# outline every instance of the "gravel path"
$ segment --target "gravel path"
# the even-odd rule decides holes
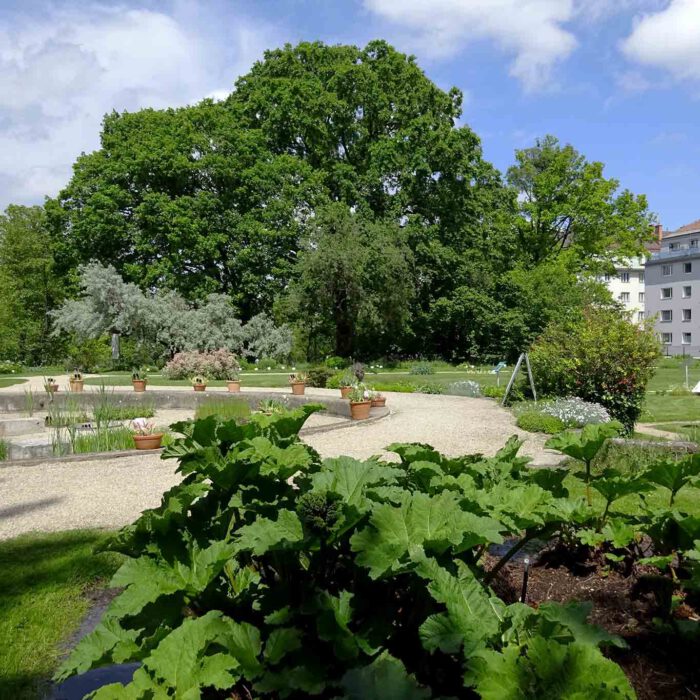
[[[45,463],[37,466],[0,466],[0,539],[6,539],[32,530],[46,531],[93,527],[115,528],[131,522],[143,509],[158,505],[162,493],[176,482],[175,462],[148,455],[105,460]],[[369,424],[355,423],[343,428],[308,435],[304,439],[325,457],[345,454],[361,458],[383,453],[383,448],[393,442],[426,442],[451,456],[476,452],[493,455],[514,432],[526,440],[522,453],[532,456],[537,465],[557,464],[559,456],[544,449],[545,436],[523,432],[517,429],[512,415],[491,400],[435,395],[387,393],[388,405],[393,413],[387,417]],[[307,392],[312,395],[336,395],[335,391],[311,389]],[[319,425],[327,421],[327,417],[319,416],[308,425]]]

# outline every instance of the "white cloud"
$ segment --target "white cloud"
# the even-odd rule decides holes
[[[640,64],[664,70],[677,80],[694,82],[700,80],[700,0],[671,0],[670,4],[661,11],[646,14],[638,18],[631,33],[622,43],[622,52],[631,60]]]
[[[577,43],[574,35],[563,26],[576,16],[576,7],[573,0],[364,0],[364,7],[409,31],[416,46],[424,53],[438,58],[453,55],[468,47],[470,41],[484,39],[495,41],[504,51],[514,56],[509,73],[520,81],[527,91],[541,89],[549,80],[553,66],[567,57],[574,49]]]
[[[211,95],[219,98],[232,87],[235,78],[262,54],[262,34],[242,24],[231,28],[227,51],[212,43],[193,25],[168,14],[148,10],[86,5],[74,10],[53,10],[38,18],[16,17],[10,26],[0,32],[0,208],[11,202],[40,202],[44,195],[55,195],[68,180],[72,163],[81,151],[91,151],[99,145],[100,122],[106,112],[184,105]]]

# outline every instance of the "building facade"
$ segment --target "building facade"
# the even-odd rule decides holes
[[[660,251],[652,254],[645,266],[644,276],[645,284],[645,311],[647,318],[653,318],[665,354],[700,356],[700,219],[675,231],[663,233],[660,242]]]
[[[640,323],[645,319],[645,261],[640,258],[633,258],[616,267],[614,275],[605,275],[604,280],[614,299],[620,302],[628,313],[630,320]]]

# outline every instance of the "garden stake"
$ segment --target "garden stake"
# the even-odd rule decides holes
[[[520,601],[522,603],[526,603],[527,591],[529,572],[530,561],[529,558],[524,558],[524,567],[522,587]]]

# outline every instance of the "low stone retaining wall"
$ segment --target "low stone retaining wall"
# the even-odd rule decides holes
[[[213,399],[218,401],[235,400],[242,400],[248,403],[252,409],[256,409],[261,401],[270,400],[281,402],[291,408],[310,403],[323,404],[327,413],[349,418],[350,414],[349,402],[341,397],[305,395],[301,396],[278,392],[260,391],[246,391],[239,393],[230,393],[221,391],[209,392],[181,391],[169,391],[165,388],[150,388],[145,392],[141,393],[126,391],[116,391],[109,393],[110,401],[117,405],[137,406],[142,404],[155,405],[155,409],[190,409],[195,410],[198,405]],[[52,401],[59,406],[65,405],[68,398],[79,405],[92,406],[99,401],[96,392],[86,391],[81,393],[58,392],[51,397],[44,393],[33,397],[35,411],[45,411]],[[27,396],[23,393],[0,393],[0,412],[27,412]]]

